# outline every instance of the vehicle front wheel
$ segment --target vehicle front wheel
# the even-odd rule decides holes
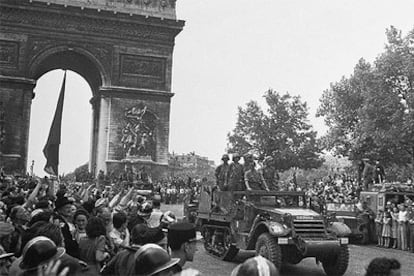
[[[257,240],[256,244],[256,248],[255,248],[257,255],[260,255],[266,258],[272,262],[279,270],[281,269],[282,261],[282,252],[280,247],[277,243],[277,240],[268,233],[262,233]]]
[[[349,253],[348,246],[346,245],[342,245],[338,254],[327,259],[322,261],[323,267],[325,271],[328,276],[342,276],[346,271],[348,266],[349,260]]]

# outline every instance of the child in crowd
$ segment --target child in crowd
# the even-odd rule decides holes
[[[392,219],[391,215],[389,211],[385,211],[384,213],[383,220],[382,239],[383,245],[385,248],[389,248],[390,244],[390,240],[392,232],[392,226],[391,228]]]
[[[375,221],[377,244],[378,247],[382,247],[383,246],[382,233],[383,220],[384,216],[383,215],[383,211],[381,210],[379,210],[375,219]]]

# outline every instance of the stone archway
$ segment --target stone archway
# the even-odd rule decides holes
[[[70,69],[84,77],[92,89],[93,126],[90,164],[90,168],[96,175],[99,170],[108,171],[122,171],[127,166],[140,166],[145,165],[160,171],[167,166],[170,108],[172,55],[175,37],[183,28],[184,22],[175,19],[175,0],[125,1],[98,0],[85,3],[79,1],[43,0],[24,2],[8,0],[0,0],[0,104],[0,165],[8,172],[25,172],[26,168],[30,111],[36,80],[45,73],[54,69]],[[125,152],[125,127],[129,119],[127,112],[138,108],[145,109],[145,124],[137,123],[134,130],[128,133],[139,150]]]

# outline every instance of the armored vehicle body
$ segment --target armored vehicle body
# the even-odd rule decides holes
[[[280,269],[283,262],[295,264],[308,257],[314,257],[321,262],[327,275],[343,275],[347,269],[349,256],[347,235],[351,232],[345,224],[338,222],[329,223],[325,217],[306,207],[305,193],[301,192],[275,192],[257,191],[235,192],[214,192],[207,186],[202,189],[199,205],[198,222],[201,227],[201,232],[204,238],[204,247],[208,253],[224,260],[232,260],[240,249],[254,250],[274,263]]]
[[[326,204],[325,208],[327,216],[328,215],[331,221],[337,221],[343,223],[347,225],[351,232],[349,236],[351,242],[356,242],[354,243],[360,242],[363,238],[364,232],[362,229],[363,222],[360,216],[360,212],[357,207],[355,203],[335,203],[331,202]]]
[[[393,203],[397,205],[404,202],[408,200],[414,201],[414,192],[410,187],[410,189],[403,185],[397,185],[386,184],[383,188],[376,187],[371,191],[365,191],[361,192],[360,197],[361,201],[367,202],[369,208],[376,214],[379,210],[384,211],[387,204],[389,202]]]

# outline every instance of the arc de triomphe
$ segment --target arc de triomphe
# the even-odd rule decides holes
[[[147,165],[154,171],[161,170],[167,166],[169,130],[170,102],[172,96],[171,87],[172,55],[176,36],[183,28],[185,22],[176,19],[175,0],[28,0],[22,1],[0,0],[0,165],[8,172],[26,172],[31,105],[34,97],[33,90],[38,79],[47,72],[54,69],[69,69],[82,75],[90,85],[93,94],[90,101],[93,111],[90,160],[90,169],[96,174],[99,170],[108,171],[119,171],[129,164],[137,166]],[[50,122],[45,122],[46,127],[50,127]]]

